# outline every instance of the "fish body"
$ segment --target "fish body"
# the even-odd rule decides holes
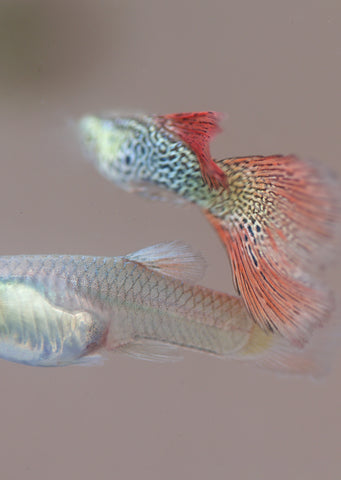
[[[103,350],[133,350],[136,343],[147,341],[161,342],[195,349],[222,356],[234,353],[246,346],[250,339],[253,324],[239,299],[198,286],[174,277],[180,273],[185,277],[191,270],[190,250],[181,244],[169,244],[147,249],[127,257],[54,256],[24,256],[0,257],[0,357],[12,361],[30,365],[51,366],[74,364],[86,364],[98,359],[96,355]],[[162,267],[158,256],[159,250],[162,254]],[[184,258],[184,268],[180,263]]]
[[[325,324],[333,308],[332,293],[314,278],[314,274],[324,266],[333,249],[340,221],[340,198],[339,187],[327,172],[317,165],[304,161],[293,155],[282,155],[230,158],[214,162],[209,153],[209,142],[212,136],[219,131],[218,122],[220,115],[213,112],[199,112],[198,114],[148,115],[98,117],[88,116],[81,120],[80,129],[83,142],[101,173],[123,189],[161,200],[175,198],[198,204],[218,233],[227,250],[233,271],[235,286],[253,320],[267,332],[278,332],[296,345],[303,345],[309,338],[314,328]]]
[[[56,255],[24,255],[0,257],[0,358],[32,366],[94,365],[101,363],[105,352],[124,353],[139,359],[162,362],[176,359],[173,350],[178,346],[210,354],[224,359],[228,358],[243,361],[283,373],[316,376],[324,375],[330,366],[331,338],[335,336],[335,330],[329,330],[323,338],[310,343],[308,347],[297,349],[279,335],[266,333],[249,317],[241,298],[218,292],[192,284],[203,273],[203,260],[181,241],[152,246],[123,257],[103,257]]]

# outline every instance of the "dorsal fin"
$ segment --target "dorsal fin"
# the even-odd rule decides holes
[[[209,142],[216,134],[222,132],[219,123],[223,116],[221,113],[213,112],[192,112],[190,113],[184,113],[164,115],[155,117],[159,125],[175,134],[182,140],[187,143],[190,148],[197,156],[203,178],[210,188],[228,188],[227,177],[223,170],[215,163],[210,154]]]
[[[143,264],[148,268],[162,274],[183,280],[191,281],[195,281],[203,276],[206,264],[203,258],[199,253],[195,253],[189,245],[180,241],[172,241],[174,242],[163,243],[145,248],[134,253],[128,255],[124,258]]]

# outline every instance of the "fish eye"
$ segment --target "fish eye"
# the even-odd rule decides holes
[[[124,160],[124,161],[127,166],[131,165],[132,160],[130,155],[126,155],[123,160]]]

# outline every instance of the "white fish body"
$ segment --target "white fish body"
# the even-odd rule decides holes
[[[58,366],[76,364],[90,365],[100,362],[103,351],[124,352],[139,358],[151,360],[169,360],[169,345],[186,347],[223,357],[251,360],[255,363],[293,372],[311,373],[317,369],[314,360],[292,347],[277,335],[264,333],[249,317],[241,299],[192,284],[190,280],[202,274],[202,260],[180,241],[151,247],[124,257],[99,257],[56,255],[34,256],[0,256],[0,358],[33,366]]]

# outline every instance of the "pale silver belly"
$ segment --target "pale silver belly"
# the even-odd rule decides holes
[[[88,352],[89,346],[93,332],[93,319],[91,314],[85,311],[69,312],[53,305],[38,291],[33,287],[24,283],[14,282],[0,282],[0,358],[29,365],[42,366],[56,366],[74,363]]]

